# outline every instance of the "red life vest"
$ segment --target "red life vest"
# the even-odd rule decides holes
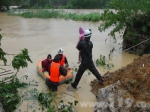
[[[63,65],[64,67],[65,61],[66,56],[63,54],[62,53],[62,58],[59,62],[62,67]]]
[[[60,74],[59,70],[60,68],[60,64],[58,63],[52,62],[50,66],[50,80],[53,82],[59,82],[59,78]]]

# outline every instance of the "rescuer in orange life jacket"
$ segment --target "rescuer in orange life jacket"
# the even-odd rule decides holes
[[[49,80],[47,77],[46,82],[47,86],[51,89],[49,90],[56,91],[57,91],[57,87],[59,84],[59,78],[60,74],[64,76],[68,75],[67,74],[67,70],[59,64],[60,58],[61,57],[57,54],[54,58],[52,63],[51,64],[49,68],[50,74]]]
[[[63,54],[63,49],[61,48],[59,48],[58,53],[60,57],[60,62],[59,60],[60,65],[64,67],[68,67],[69,66],[68,63],[66,56]]]

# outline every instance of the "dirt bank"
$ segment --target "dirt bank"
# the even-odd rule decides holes
[[[94,79],[96,80],[91,81],[91,85],[92,89],[91,91],[96,95],[98,94],[98,89],[103,88],[106,86],[110,85],[118,81],[122,84],[119,86],[125,90],[126,90],[131,94],[129,94],[124,97],[131,97],[135,99],[133,100],[140,101],[150,102],[150,87],[149,89],[150,83],[150,79],[149,81],[150,75],[150,54],[146,54],[148,55],[144,55],[139,58],[134,59],[134,61],[126,66],[113,72],[109,72],[105,73],[103,77],[105,81],[103,86],[98,83],[98,80]]]

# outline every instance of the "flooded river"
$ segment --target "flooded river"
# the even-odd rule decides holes
[[[49,90],[45,83],[45,81],[38,75],[36,70],[36,66],[39,61],[47,56],[47,54],[51,54],[53,58],[60,47],[64,50],[64,54],[67,56],[70,67],[80,66],[77,64],[78,58],[78,51],[76,48],[76,44],[78,40],[79,34],[79,29],[80,25],[83,29],[92,29],[92,35],[91,40],[94,46],[93,49],[93,60],[96,60],[101,55],[105,55],[107,58],[111,49],[114,47],[117,49],[114,53],[112,60],[114,67],[110,71],[116,70],[132,62],[138,56],[124,52],[119,51],[119,45],[114,43],[108,39],[105,43],[105,41],[108,37],[108,34],[111,29],[105,31],[100,33],[98,29],[99,22],[88,22],[68,20],[60,19],[38,19],[36,18],[28,19],[20,17],[9,16],[5,13],[0,13],[0,29],[1,29],[0,33],[3,37],[1,46],[4,51],[11,54],[19,53],[20,49],[27,48],[29,52],[30,57],[34,63],[29,63],[28,68],[23,69],[19,72],[18,77],[25,75],[29,75],[28,79],[31,81],[36,80],[40,85],[35,87],[41,92],[48,92]],[[63,84],[58,87],[58,91],[57,93],[60,99],[64,100],[65,102],[70,101],[70,102],[75,100],[79,101],[77,108],[78,112],[93,112],[93,106],[84,106],[80,103],[87,102],[93,102],[93,103],[97,101],[95,97],[91,92],[90,82],[96,78],[91,74],[89,75],[85,72],[78,86],[78,91],[72,92],[66,90],[68,84]],[[29,101],[23,101],[19,106],[19,108],[15,111],[17,112],[20,108],[22,112],[32,112],[33,108],[29,108],[29,105],[33,105],[33,102]],[[101,67],[97,67],[98,71],[103,75],[108,70]],[[35,108],[39,108],[39,104],[36,104]],[[41,109],[37,109],[36,112],[41,112]],[[123,39],[118,39],[119,44]],[[75,76],[75,71],[74,74]]]

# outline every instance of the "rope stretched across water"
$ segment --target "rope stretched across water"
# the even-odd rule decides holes
[[[122,51],[123,52],[135,47],[149,40],[150,40],[150,38],[148,39],[143,41],[133,46]]]
[[[124,52],[137,46],[149,40],[150,40],[150,38],[148,39],[143,41],[131,47],[126,49],[121,52],[120,53]],[[112,55],[114,56],[118,55],[117,53],[116,55]]]
[[[150,38],[147,39],[131,47],[126,49],[119,53],[115,55],[112,56],[115,56],[121,53],[133,48],[149,40],[150,40]],[[73,68],[70,69],[73,69],[75,67],[79,67],[75,65],[77,64],[75,64],[73,62]]]

